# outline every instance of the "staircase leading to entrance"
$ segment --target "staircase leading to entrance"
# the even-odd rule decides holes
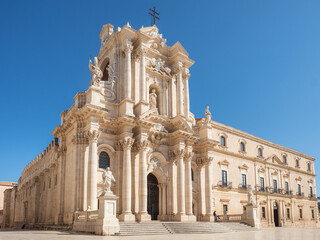
[[[126,223],[120,222],[120,231],[118,235],[155,235],[178,234],[188,234],[211,233],[219,233],[241,231],[252,231],[257,229],[242,223],[228,222],[219,223],[201,222],[186,223],[180,222],[164,222],[154,221],[156,222],[136,223]]]

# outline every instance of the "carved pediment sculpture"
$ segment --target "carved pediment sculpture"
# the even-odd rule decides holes
[[[101,70],[98,65],[98,58],[96,57],[94,57],[94,62],[93,66],[90,58],[89,63],[89,68],[91,73],[91,77],[90,86],[93,85],[97,86],[99,85],[101,80],[103,76],[103,74]]]
[[[157,59],[153,58],[150,61],[150,68],[154,71],[163,75],[171,76],[171,69],[165,66],[165,61],[160,58]]]
[[[150,172],[154,170],[155,169],[160,169],[158,170],[163,171],[163,169],[162,169],[160,161],[155,157],[151,159],[150,160],[150,161],[148,165],[148,172]]]

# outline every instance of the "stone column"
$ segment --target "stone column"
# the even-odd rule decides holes
[[[123,150],[123,160],[122,191],[122,214],[118,218],[122,221],[135,221],[135,218],[131,210],[131,193],[132,189],[131,185],[132,173],[131,175],[132,170],[131,163],[131,148],[133,144],[134,140],[134,139],[130,137],[126,137],[120,141],[121,146]]]
[[[206,164],[205,168],[206,172],[205,171],[206,179],[206,187],[205,185],[206,191],[206,215],[204,219],[206,221],[214,221],[213,214],[213,208],[212,203],[213,199],[212,192],[212,178],[211,167],[211,163],[213,159],[212,157],[206,157],[205,160],[205,164]]]
[[[164,184],[162,184],[162,219],[160,220],[167,220],[167,215],[166,211],[167,207],[167,199],[166,194],[167,196],[166,191],[166,185]]]
[[[88,210],[96,210],[98,209],[97,190],[97,161],[98,163],[97,156],[97,142],[99,135],[98,131],[94,130],[94,131],[89,132],[88,137],[89,135],[89,150],[88,171],[88,185],[87,183],[88,190],[87,192],[88,196],[87,198]]]
[[[148,214],[147,209],[147,154],[148,144],[149,146],[148,140],[143,140],[137,144],[139,151],[140,149],[139,156],[140,160],[139,177],[139,214],[137,215],[138,221],[142,222],[145,221],[150,221],[152,217]]]
[[[178,205],[178,211],[176,217],[175,215],[175,220],[179,221],[183,221],[187,220],[187,218],[185,214],[185,171],[183,157],[184,159],[184,150],[176,150],[174,152],[177,164],[177,185]]]
[[[184,78],[184,113],[187,118],[188,118],[189,114],[189,91],[188,80],[190,76],[189,70],[188,68],[184,68],[183,76]]]
[[[126,72],[125,70],[126,80],[126,85],[125,94],[125,98],[131,99],[131,63],[131,55],[133,48],[132,43],[128,38],[125,43],[124,50],[125,54]]]
[[[141,101],[146,102],[146,91],[147,93],[146,84],[146,71],[145,58],[147,51],[145,47],[143,46],[142,45],[140,52],[140,97]]]
[[[185,177],[186,185],[186,213],[188,216],[192,216],[193,215],[192,208],[192,185],[191,166],[191,162],[193,154],[192,152],[187,152],[185,155],[185,165],[186,179]]]
[[[182,73],[182,66],[183,66],[181,61],[178,61],[175,71],[177,76],[177,115],[183,115],[183,90]]]

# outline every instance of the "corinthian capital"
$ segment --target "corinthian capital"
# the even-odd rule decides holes
[[[97,142],[98,139],[100,134],[97,130],[92,130],[94,131],[89,131],[88,134],[89,142]]]
[[[172,70],[173,68],[173,74],[177,74],[183,71],[184,67],[183,69],[183,63],[180,61],[179,61],[174,64]]]
[[[125,137],[125,138],[119,141],[123,150],[130,150],[134,142],[134,139],[130,137]]]
[[[136,150],[140,151],[144,151],[148,149],[147,148],[151,145],[150,144],[148,140],[141,140],[143,141],[136,142]]]
[[[175,162],[177,159],[182,158],[184,157],[185,151],[184,149],[177,149],[179,150],[175,150],[169,151],[169,157],[171,160],[171,161]]]
[[[126,39],[124,45],[124,52],[127,53],[131,53],[133,49],[133,47],[132,43],[130,39]]]
[[[196,162],[197,164],[200,168],[206,165],[208,165],[212,162],[213,158],[214,157],[200,157],[196,159]]]
[[[190,75],[190,72],[188,68],[184,68],[182,72],[184,80],[185,79],[189,79]]]
[[[190,152],[186,151],[184,155],[184,160],[188,162],[189,161],[191,161],[194,154],[193,152],[189,151]]]

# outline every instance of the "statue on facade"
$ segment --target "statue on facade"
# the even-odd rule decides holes
[[[152,89],[151,93],[149,95],[149,102],[150,110],[158,108],[157,107],[157,97],[156,90],[154,89]]]
[[[209,106],[207,106],[205,112],[205,124],[207,124],[208,125],[211,121],[211,112],[209,110]]]
[[[111,190],[111,186],[112,182],[114,183],[116,182],[114,177],[109,167],[106,169],[105,169],[102,176],[103,178],[104,187],[102,195],[103,197],[106,193],[113,194]]]
[[[248,188],[248,204],[254,205],[255,206],[256,205],[256,201],[254,197],[252,188],[250,185]]]
[[[99,85],[101,79],[103,75],[102,71],[101,70],[98,65],[98,58],[96,57],[94,57],[94,61],[93,66],[90,58],[89,63],[89,68],[91,73],[91,77],[90,86],[93,85]]]

